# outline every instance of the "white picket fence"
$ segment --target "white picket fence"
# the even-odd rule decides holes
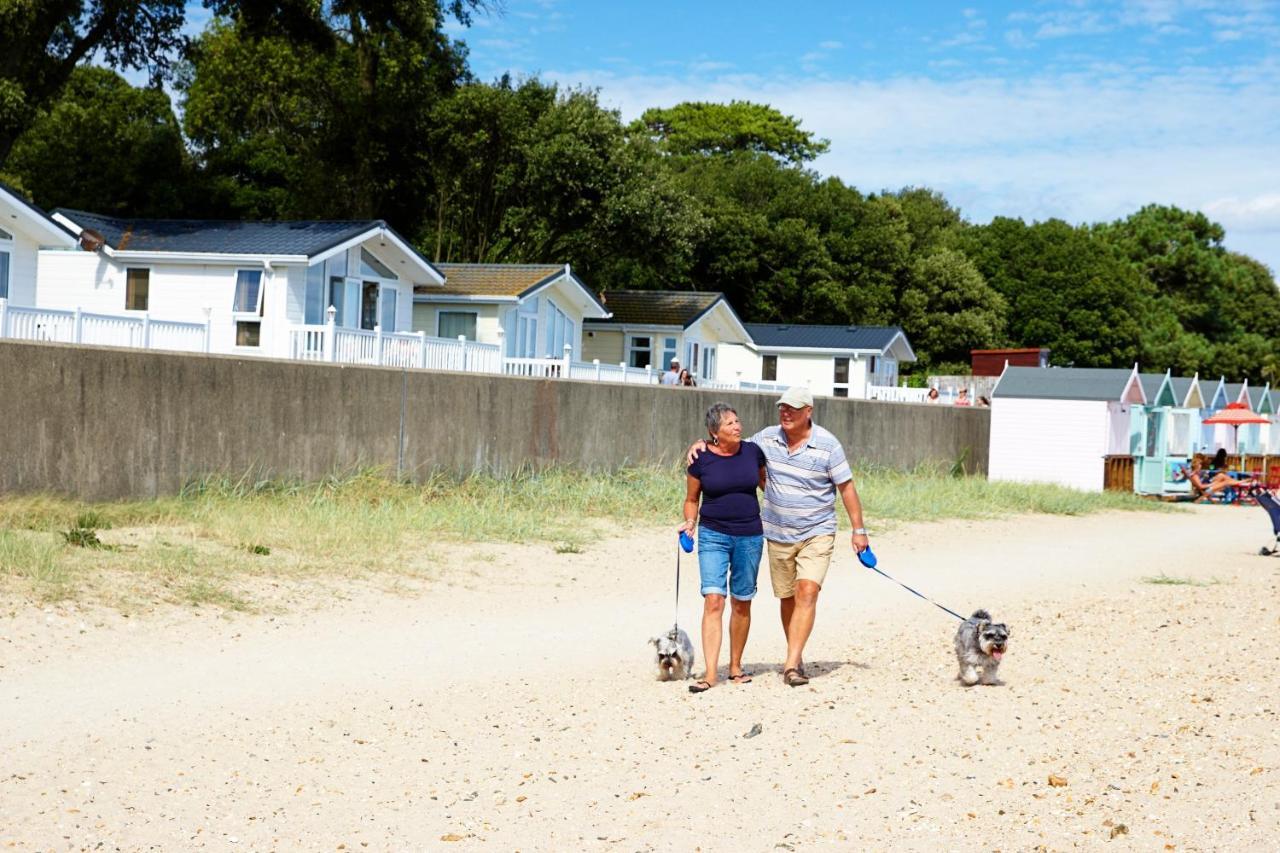
[[[424,333],[383,333],[379,327],[371,331],[338,327],[331,322],[318,325],[293,325],[288,328],[288,357],[295,360],[479,373],[546,379],[563,379],[649,385],[660,385],[661,373],[651,367],[635,368],[623,363],[580,362],[571,359],[571,347],[566,346],[560,358],[504,357],[502,345],[428,336]],[[210,324],[155,320],[145,313],[138,315],[107,315],[86,312],[12,306],[0,297],[0,338],[190,352],[210,352]],[[734,381],[698,380],[699,388],[782,393],[786,384],[744,380],[740,376]],[[867,398],[900,402],[924,402],[927,389],[872,385],[867,388]]]
[[[145,312],[140,315],[106,315],[81,311],[11,306],[6,299],[0,298],[0,338],[190,352],[208,352],[210,344],[209,323],[192,323],[153,319]]]

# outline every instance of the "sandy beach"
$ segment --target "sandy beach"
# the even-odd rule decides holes
[[[0,848],[24,850],[394,850],[421,849],[570,850],[1031,849],[1274,850],[1280,826],[1280,559],[1257,556],[1271,529],[1261,510],[1213,506],[1176,513],[1131,513],[902,525],[873,540],[883,570],[964,613],[983,606],[1012,630],[1000,687],[963,688],[954,680],[953,618],[856,564],[846,539],[839,544],[806,658],[814,681],[806,688],[788,689],[777,676],[784,646],[766,570],[745,659],[756,680],[690,696],[684,685],[655,682],[647,638],[669,627],[673,617],[674,535],[656,528],[588,545],[582,554],[557,554],[548,546],[431,546],[448,556],[439,581],[405,594],[356,585],[291,597],[283,612],[246,615],[166,607],[138,614],[9,600],[0,614]],[[700,611],[695,558],[684,558],[679,621],[696,639]],[[1157,575],[1195,583],[1153,584]]]

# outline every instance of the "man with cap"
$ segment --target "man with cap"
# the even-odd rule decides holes
[[[766,482],[762,518],[773,588],[780,601],[781,619],[788,647],[782,675],[786,684],[795,687],[809,683],[803,668],[803,651],[815,623],[817,600],[832,557],[836,532],[835,500],[838,493],[852,524],[852,546],[859,554],[869,546],[860,502],[841,443],[833,434],[812,422],[813,396],[807,387],[790,387],[778,400],[779,425],[764,428],[749,439],[763,450],[766,460]],[[699,442],[690,449],[690,459],[706,446]]]
[[[672,357],[668,371],[664,372],[661,377],[661,384],[666,385],[680,385],[680,377],[681,367],[679,359]]]

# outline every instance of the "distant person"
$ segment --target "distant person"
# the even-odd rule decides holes
[[[961,388],[955,401],[954,405],[959,406],[973,406],[969,396],[967,388]]]
[[[926,396],[926,401],[931,404],[936,404],[940,402],[940,397],[938,389],[935,387],[930,387]]]
[[[978,407],[990,407],[990,399],[984,395],[979,397],[978,402]]]
[[[681,366],[678,358],[673,358],[670,363],[668,370],[662,374],[661,380],[661,384],[666,385],[677,385],[681,384]]]
[[[679,378],[678,385],[685,387],[696,387],[696,383],[691,373],[686,369],[682,369],[679,374]]]

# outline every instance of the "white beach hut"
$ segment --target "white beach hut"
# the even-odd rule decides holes
[[[1054,483],[1087,491],[1103,491],[1108,457],[1121,460],[1130,473],[1127,489],[1132,489],[1131,407],[1147,403],[1136,365],[1131,369],[1098,369],[1007,367],[992,394],[989,458],[989,480]]]

